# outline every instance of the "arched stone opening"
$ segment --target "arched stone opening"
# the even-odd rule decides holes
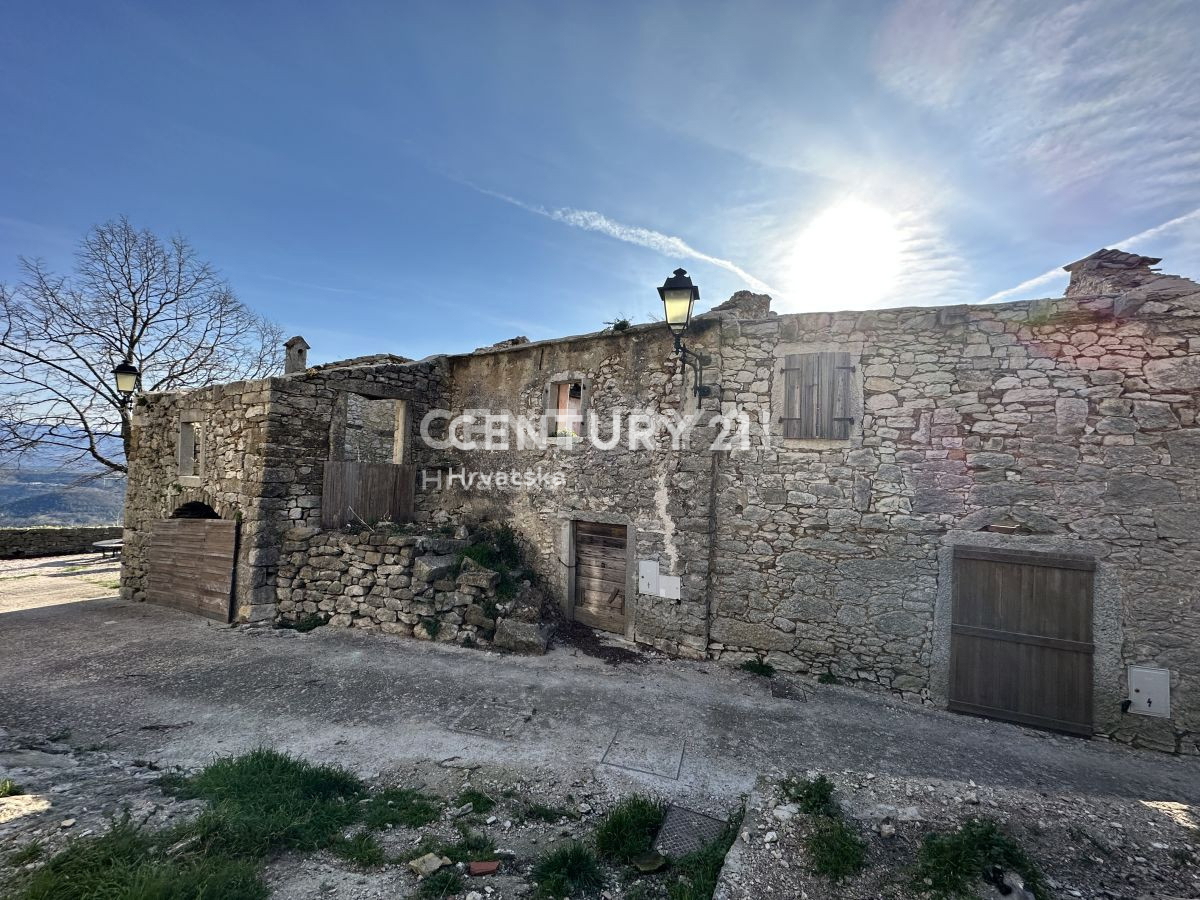
[[[171,514],[170,518],[175,519],[221,519],[220,515],[209,505],[200,501],[191,501],[181,505]]]

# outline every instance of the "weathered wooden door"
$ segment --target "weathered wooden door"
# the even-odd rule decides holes
[[[238,524],[234,520],[177,518],[156,521],[152,526],[149,546],[146,597],[148,602],[198,614],[225,623],[231,620]]]
[[[1093,559],[1037,552],[1023,552],[977,547],[955,547],[949,706],[953,710],[1086,736],[1092,735],[1093,649]]]
[[[575,571],[575,591],[573,613],[575,620],[590,626],[621,634],[625,633],[625,603],[627,571],[627,526],[576,521],[574,525]]]

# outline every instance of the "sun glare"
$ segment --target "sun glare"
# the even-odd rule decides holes
[[[782,311],[810,311],[867,308],[877,305],[894,289],[901,266],[901,234],[892,216],[883,210],[855,198],[847,198],[824,210],[811,221],[797,239],[792,259],[792,277]]]

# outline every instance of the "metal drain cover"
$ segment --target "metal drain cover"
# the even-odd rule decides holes
[[[718,837],[726,825],[724,821],[672,804],[668,809],[662,825],[653,845],[653,849],[664,856],[677,859],[691,853],[702,849]]]

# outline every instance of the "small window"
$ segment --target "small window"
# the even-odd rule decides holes
[[[583,433],[583,409],[582,405],[583,387],[580,381],[558,383],[552,386],[551,396],[555,406],[551,411],[550,436],[577,436]]]
[[[818,352],[786,355],[783,369],[784,386],[783,438],[788,439],[812,439],[845,440],[850,438],[853,421],[851,400],[852,396],[854,367],[850,354],[843,352]]]
[[[202,428],[201,423],[190,421],[182,421],[180,425],[179,437],[178,470],[180,476],[200,476],[203,472],[203,451]]]

